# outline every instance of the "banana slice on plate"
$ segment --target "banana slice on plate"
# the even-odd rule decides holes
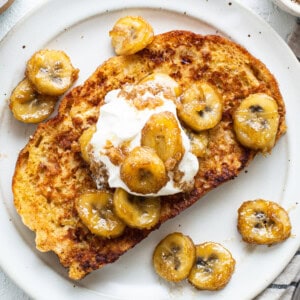
[[[217,243],[211,242],[207,242],[196,246],[196,257],[195,262],[188,277],[188,281],[195,287],[202,290],[218,290],[224,287],[229,281],[233,273],[235,266],[235,261],[229,251],[221,245]]]
[[[279,116],[277,103],[274,99],[266,94],[259,93],[257,94],[252,94],[243,100],[235,112],[233,117],[234,123],[234,129],[239,142],[246,147],[264,152],[270,151],[274,145],[279,123]]]
[[[154,35],[153,29],[149,23],[141,17],[137,16],[125,16],[127,17],[120,18],[115,24],[113,28],[109,33],[111,39],[112,45],[117,55],[128,55],[136,53],[144,48],[153,41]]]
[[[178,282],[184,279],[188,276],[193,265],[195,260],[195,247],[193,242],[190,237],[178,232],[175,232],[165,237],[156,247],[153,254],[153,262],[154,268],[157,274],[166,280],[174,282]]]
[[[140,194],[147,194],[156,193],[168,182],[168,178],[165,166],[163,162],[152,148],[138,146],[132,150],[124,160],[120,168],[120,176],[123,181],[128,187],[132,192]]]
[[[82,194],[79,198],[76,199],[76,208],[80,218],[83,222],[93,234],[103,237],[108,239],[117,237],[121,235],[126,227],[125,223],[118,218],[113,211],[113,194],[105,191],[94,191]]]
[[[9,106],[15,118],[20,121],[26,123],[38,123],[44,120],[49,117],[54,110],[58,97],[42,95],[36,92],[29,80],[25,78],[25,79],[21,81],[13,91],[10,98],[10,102]]]
[[[161,206],[159,197],[143,197],[132,195],[128,193],[124,190],[118,187],[114,193],[113,199],[114,211],[118,217],[124,221],[128,226],[140,229],[149,229],[156,225],[159,222]]]
[[[77,78],[79,70],[74,68],[69,57],[65,52],[57,50],[44,49],[37,52],[31,57],[27,63],[26,71],[26,75],[37,91],[42,94],[55,96],[59,96],[66,92],[71,86]]]
[[[87,145],[88,145],[92,137],[96,130],[96,126],[94,125],[85,130],[82,134],[79,139],[80,148],[81,152],[81,154],[84,160],[88,163],[90,162],[90,160],[87,149]]]
[[[184,153],[184,149],[181,136],[181,132],[177,121],[174,115],[171,112],[165,111],[164,112],[153,114],[146,123],[142,130],[141,135],[141,145],[149,147],[155,150],[157,154],[165,164],[167,170],[173,170],[178,163],[182,158]]]
[[[178,105],[178,115],[181,120],[188,126],[192,129],[196,131],[201,131],[213,128],[219,123],[222,117],[222,112],[223,106],[221,97],[217,90],[212,85],[205,82],[199,82],[201,83],[196,83],[191,86],[186,90],[185,90],[181,96],[181,101]]]
[[[254,244],[262,244],[269,245],[281,242],[287,239],[291,234],[291,223],[287,212],[278,204],[274,202],[261,199],[249,201],[244,202],[238,210],[238,230],[242,236],[243,240],[246,242]]]

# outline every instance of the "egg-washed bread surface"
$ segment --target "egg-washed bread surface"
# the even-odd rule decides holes
[[[185,31],[171,31],[157,36],[148,47],[134,55],[113,57],[102,64],[83,85],[73,89],[62,100],[57,116],[45,123],[39,125],[35,133],[23,150],[19,154],[13,179],[14,204],[25,225],[36,233],[36,247],[41,251],[54,251],[64,267],[69,268],[69,277],[76,280],[80,279],[92,271],[115,261],[123,254],[147,236],[150,232],[194,203],[206,193],[238,175],[253,158],[257,152],[241,146],[237,140],[233,131],[232,114],[243,98],[254,93],[265,93],[273,97],[277,102],[280,116],[276,141],[285,131],[285,107],[276,81],[264,64],[250,54],[242,47],[229,40],[219,36],[204,36]],[[112,239],[104,239],[92,234],[81,221],[75,208],[75,199],[81,194],[96,188],[88,166],[82,158],[78,140],[83,131],[97,122],[100,107],[108,91],[119,88],[126,83],[136,83],[151,72],[160,72],[168,74],[179,83],[183,90],[196,81],[207,81],[216,87],[223,99],[223,113],[221,122],[209,132],[209,141],[206,155],[199,160],[199,171],[196,176],[194,189],[189,193],[162,197],[162,209],[159,224],[150,230],[140,230],[127,227],[120,237]]]

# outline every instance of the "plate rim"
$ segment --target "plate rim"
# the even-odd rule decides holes
[[[42,8],[51,2],[49,1],[43,3],[38,6],[33,10],[24,16],[0,42],[0,50],[1,52],[1,47],[6,41],[7,38],[8,40],[15,30],[18,30],[18,26],[21,26],[23,22],[26,22],[32,15],[36,13]],[[282,40],[276,32],[271,28],[269,24],[266,23],[256,15],[249,9],[241,4],[233,0],[232,3],[238,6],[244,10],[247,10],[251,15],[259,20],[264,23],[264,26],[268,25],[268,30],[272,31],[275,38]],[[8,276],[26,291],[30,295],[32,294],[27,291],[27,286],[23,284],[20,280],[15,280],[16,277],[12,275],[12,271],[11,273],[5,265],[5,261],[3,264],[3,259],[0,255],[0,260],[1,266]],[[144,5],[140,2],[135,0],[131,0],[126,3],[123,8],[129,9],[133,7],[148,8],[153,8],[151,5],[145,4]],[[152,1],[157,5],[156,8],[161,8],[158,1]],[[194,3],[194,5],[197,5],[196,0],[189,0],[189,2]],[[170,10],[170,8],[166,7],[162,7],[163,10]],[[281,42],[286,49],[285,50],[289,49],[285,44]],[[116,1],[118,6],[123,1]],[[116,9],[123,9],[120,7]],[[60,1],[56,0],[55,3]],[[1,218],[2,214],[1,212],[0,216]],[[298,245],[300,245],[300,240]],[[274,278],[276,277],[274,274]],[[90,296],[90,292],[88,295]],[[298,71],[300,70],[299,67]],[[110,9],[113,10],[115,9]],[[2,201],[1,204],[2,206]]]

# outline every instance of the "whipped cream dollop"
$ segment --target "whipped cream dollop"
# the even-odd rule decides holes
[[[176,117],[181,134],[182,142],[184,149],[184,154],[177,167],[181,174],[180,182],[174,181],[174,171],[168,171],[169,180],[157,193],[144,195],[141,196],[159,196],[176,194],[184,190],[184,186],[193,185],[195,176],[199,167],[197,157],[190,152],[190,140],[183,130],[177,117],[175,100],[176,101],[174,89],[167,81],[167,86],[162,82],[158,83],[155,80],[136,85],[126,85],[121,89],[112,90],[106,96],[103,104],[100,109],[100,115],[96,125],[96,130],[89,144],[89,154],[92,164],[97,167],[92,168],[99,171],[93,173],[98,189],[104,188],[107,184],[112,188],[122,188],[131,194],[140,195],[130,190],[120,177],[120,164],[113,161],[109,152],[108,148],[120,149],[126,145],[127,153],[136,147],[141,145],[141,132],[146,123],[153,114],[164,112],[170,112]],[[106,173],[103,177],[103,171]]]

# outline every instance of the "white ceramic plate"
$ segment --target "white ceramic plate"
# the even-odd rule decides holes
[[[37,299],[109,299],[251,299],[269,285],[290,260],[300,244],[300,224],[296,175],[297,171],[300,167],[299,156],[296,148],[300,135],[298,89],[300,74],[299,64],[287,46],[262,20],[234,1],[217,0],[213,1],[199,0],[171,1],[151,0],[148,5],[143,1],[126,0],[102,1],[96,0],[52,0],[44,4],[22,20],[6,37],[0,44],[0,68],[1,72],[0,89],[1,96],[0,109],[0,198],[0,218],[1,236],[0,259],[1,266],[28,294]],[[203,198],[191,208],[167,223],[115,263],[93,273],[78,283],[68,280],[66,271],[60,265],[55,255],[50,253],[40,253],[35,250],[34,235],[22,223],[14,208],[11,190],[11,181],[18,152],[26,143],[35,126],[22,124],[14,120],[8,108],[8,98],[16,83],[22,79],[26,61],[36,50],[47,47],[65,50],[71,58],[74,65],[80,69],[79,85],[103,61],[113,55],[108,32],[118,18],[125,15],[143,15],[153,26],[156,33],[163,32],[174,29],[187,29],[201,34],[216,33],[224,35],[243,45],[254,55],[264,62],[277,78],[287,106],[288,133],[277,144],[271,156],[264,157],[258,156],[247,170],[236,179],[223,185]],[[187,283],[169,284],[157,277],[152,269],[151,256],[155,246],[166,233],[180,231],[191,236],[195,242],[213,241],[221,243],[231,251],[236,260],[236,270],[229,284],[223,290],[216,292],[197,291]],[[260,246],[249,246],[242,242],[236,228],[237,209],[244,200],[254,199],[259,197],[275,200],[289,211],[293,227],[293,236],[282,244],[270,247]]]

